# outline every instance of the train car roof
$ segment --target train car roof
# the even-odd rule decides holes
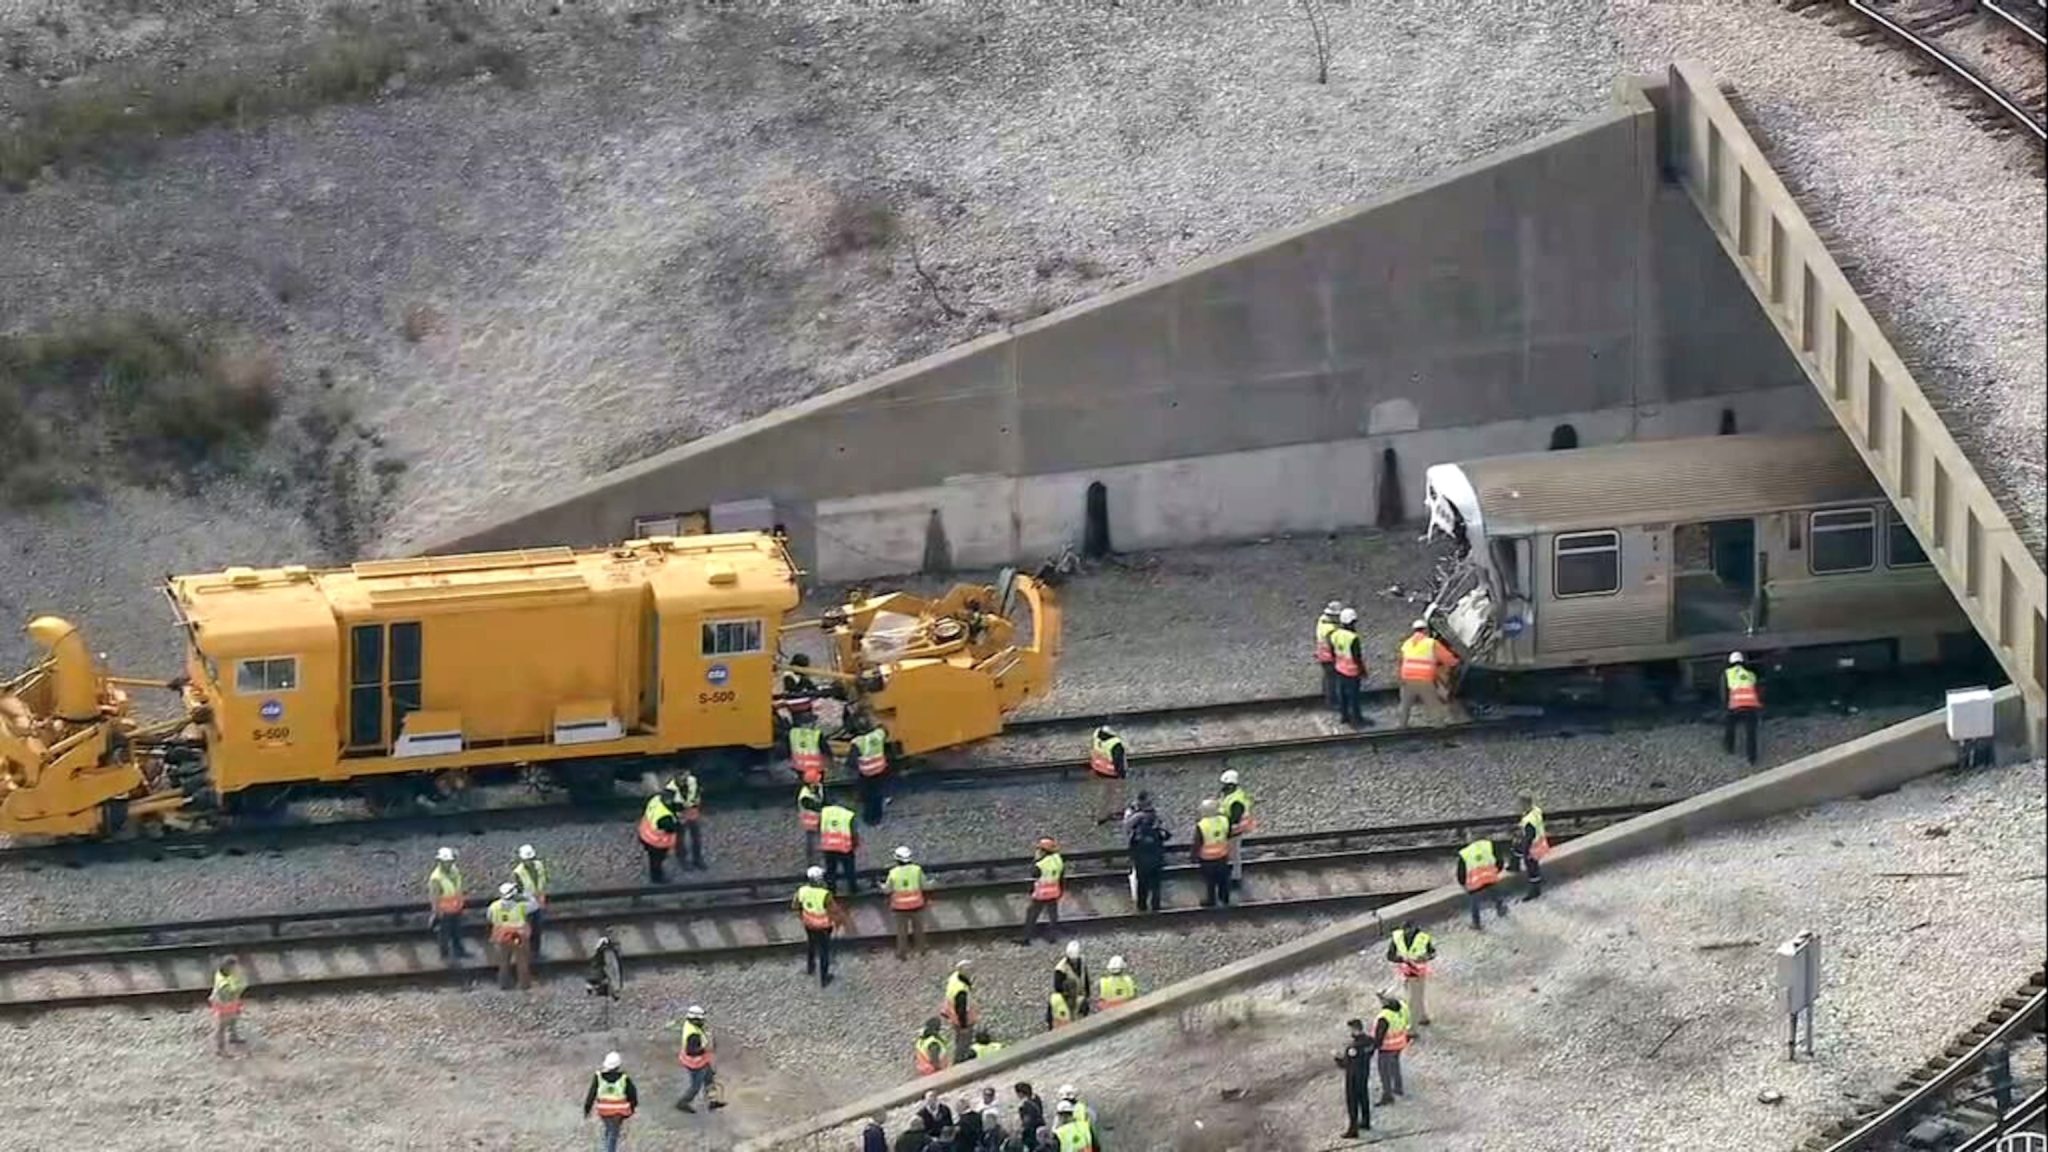
[[[779,542],[762,532],[635,540],[619,547],[578,551],[567,547],[359,562],[345,568],[314,570],[302,566],[232,568],[216,573],[171,577],[168,588],[181,613],[200,630],[201,639],[240,649],[239,640],[282,642],[309,632],[333,634],[336,619],[431,615],[476,606],[502,607],[522,601],[539,602],[629,585],[648,587],[662,604],[680,607],[695,602],[788,610],[800,600],[793,568]]]
[[[1842,432],[1831,430],[1817,433],[1720,436],[1654,441],[1481,459],[1460,464],[1476,495],[1486,533],[1493,536],[1620,527],[1639,524],[1693,522],[1750,515],[1767,511],[1879,498],[1882,491]]]

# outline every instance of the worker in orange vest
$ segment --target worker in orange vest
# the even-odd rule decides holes
[[[1543,882],[1541,863],[1550,854],[1551,844],[1548,838],[1544,814],[1532,797],[1525,795],[1519,799],[1523,813],[1518,823],[1513,846],[1514,859],[1526,881],[1525,903],[1540,897]]]
[[[1411,1021],[1408,1007],[1392,989],[1380,991],[1378,996],[1380,1007],[1371,1033],[1381,1079],[1381,1095],[1376,1104],[1387,1107],[1398,1097],[1405,1095],[1399,1058],[1410,1042]]]
[[[1432,633],[1426,620],[1417,619],[1413,624],[1411,634],[1400,644],[1398,724],[1402,727],[1408,727],[1412,708],[1418,703],[1443,707],[1448,722],[1463,722],[1469,718],[1451,695],[1448,676],[1459,663],[1458,657]]]
[[[1735,737],[1738,726],[1744,730],[1746,757],[1751,765],[1758,760],[1759,726],[1762,704],[1757,674],[1746,665],[1744,654],[1738,651],[1730,653],[1724,679],[1725,718],[1724,723],[1724,752],[1735,752]]]
[[[822,867],[812,866],[806,871],[806,882],[799,887],[791,902],[792,907],[798,912],[806,937],[806,974],[818,974],[821,988],[832,983],[831,967],[834,929],[850,921],[848,915],[836,899],[833,890],[825,885],[825,874]]]
[[[646,801],[641,819],[637,827],[637,835],[646,854],[649,884],[659,884],[665,881],[664,868],[666,860],[677,844],[679,822],[676,813],[670,805],[670,794],[665,790],[657,792]]]
[[[1332,668],[1336,678],[1336,702],[1341,723],[1360,727],[1365,723],[1362,713],[1362,685],[1365,672],[1361,638],[1356,629],[1357,615],[1355,609],[1346,607],[1340,610],[1337,627],[1332,630],[1329,638],[1332,650]]]
[[[1065,863],[1054,838],[1046,837],[1037,842],[1033,868],[1033,879],[1020,943],[1029,944],[1043,917],[1046,935],[1050,939],[1059,920],[1059,903],[1063,895]]]
[[[1314,630],[1314,659],[1321,671],[1323,693],[1325,705],[1336,708],[1339,704],[1337,675],[1335,669],[1335,657],[1331,636],[1338,626],[1340,615],[1344,606],[1338,601],[1333,600],[1328,603],[1317,619]]]
[[[918,1076],[933,1075],[951,1066],[951,1051],[947,1041],[942,1034],[943,1023],[937,1016],[927,1019],[919,1036],[914,1042],[914,1071]]]
[[[706,1094],[708,1106],[714,1110],[724,1108],[724,1103],[716,1082],[714,1046],[705,1024],[705,1011],[701,1006],[691,1005],[686,1011],[683,1023],[683,1035],[678,1057],[679,1064],[689,1073],[689,1081],[685,1091],[676,1104],[676,1109],[689,1113],[695,1113],[693,1101],[702,1092]]]
[[[1500,918],[1508,915],[1507,906],[1498,889],[1498,883],[1501,877],[1500,856],[1496,844],[1490,838],[1479,838],[1460,850],[1456,871],[1456,879],[1466,893],[1471,922],[1474,930],[1483,930],[1481,919],[1481,898],[1490,898]]]
[[[805,862],[809,864],[818,862],[822,811],[824,806],[824,790],[821,783],[805,780],[799,784],[797,795],[797,807],[800,828],[803,834]]]
[[[605,1152],[618,1152],[624,1124],[634,1113],[638,1104],[637,1088],[623,1069],[622,1057],[616,1052],[609,1052],[604,1058],[599,1071],[593,1077],[587,1090],[583,1110],[587,1118],[595,1111],[602,1126],[601,1149]]]

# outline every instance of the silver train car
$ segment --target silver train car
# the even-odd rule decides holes
[[[1432,466],[1425,473],[1430,535],[1448,537],[1453,547],[1431,604],[1432,621],[1477,670],[1496,674],[1578,669],[1595,675],[1609,692],[1640,687],[1716,689],[1727,652],[1740,650],[1772,667],[1843,669],[1947,660],[1977,644],[1967,619],[1846,438],[1830,431],[1816,434],[1720,436],[1535,453]]]

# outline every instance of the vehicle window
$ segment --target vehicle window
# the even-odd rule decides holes
[[[1553,598],[1612,594],[1619,590],[1619,536],[1617,531],[1605,530],[1558,535],[1554,540]]]
[[[759,619],[738,621],[707,621],[701,625],[702,655],[717,656],[756,653],[763,650],[763,624]]]
[[[1867,508],[1815,511],[1809,514],[1808,531],[1811,541],[1808,553],[1809,570],[1813,575],[1871,570],[1875,566],[1876,518],[1874,510]]]
[[[237,663],[236,678],[236,692],[243,694],[260,694],[295,690],[298,682],[296,657],[241,660]]]
[[[1907,568],[1928,566],[1930,561],[1911,529],[1895,510],[1887,510],[1887,540],[1886,563],[1889,568]]]

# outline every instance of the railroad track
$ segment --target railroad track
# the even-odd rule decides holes
[[[116,926],[95,925],[0,936],[0,1013],[18,1014],[94,1005],[196,1003],[205,997],[218,956],[231,951],[241,958],[255,997],[478,979],[490,971],[481,959],[451,969],[440,960],[418,904]],[[1141,916],[1133,912],[1123,851],[1072,853],[1061,923],[1067,933],[1212,918],[1279,915],[1390,904],[1446,882],[1455,851],[1479,832],[1501,833],[1516,817],[1494,814],[1452,820],[1247,838],[1245,898],[1226,909],[1201,909],[1191,865],[1170,867],[1165,911]],[[628,963],[664,963],[750,957],[803,948],[803,934],[788,901],[801,878],[780,876],[722,882],[564,892],[552,899],[538,972],[581,969],[602,934],[619,945]],[[1019,930],[1028,893],[1029,857],[927,864],[932,890],[927,933],[938,938],[999,937]],[[868,890],[848,904],[853,919],[841,942],[875,947],[891,940],[892,922],[882,895]],[[1554,840],[1563,841],[1651,809],[1653,804],[1556,811],[1549,818]],[[862,872],[863,890],[879,887],[881,871]],[[472,914],[470,940],[482,952],[482,927]]]
[[[2048,73],[2044,73],[2043,49],[2048,43],[2048,9],[2042,0],[1787,0],[1790,9],[1821,16],[1851,37],[1865,43],[1887,42],[1910,54],[1923,74],[1937,77],[1971,106],[1973,119],[1996,134],[2016,133],[2038,145],[2048,144]]]
[[[2038,971],[2027,984],[2003,999],[1983,1021],[1955,1039],[1898,1086],[1882,1095],[1875,1110],[1841,1121],[1803,1143],[1800,1152],[1996,1152],[2006,1136],[2029,1132],[2046,1135],[2042,1067],[2037,1058],[2048,1038],[2044,1025],[2044,1003],[2048,1003],[2048,972]],[[2009,1090],[2014,1107],[2002,1113],[1990,1078],[2000,1049],[2004,1047],[2015,1081]],[[2030,1045],[2037,1049],[2034,1057],[2021,1050]]]

